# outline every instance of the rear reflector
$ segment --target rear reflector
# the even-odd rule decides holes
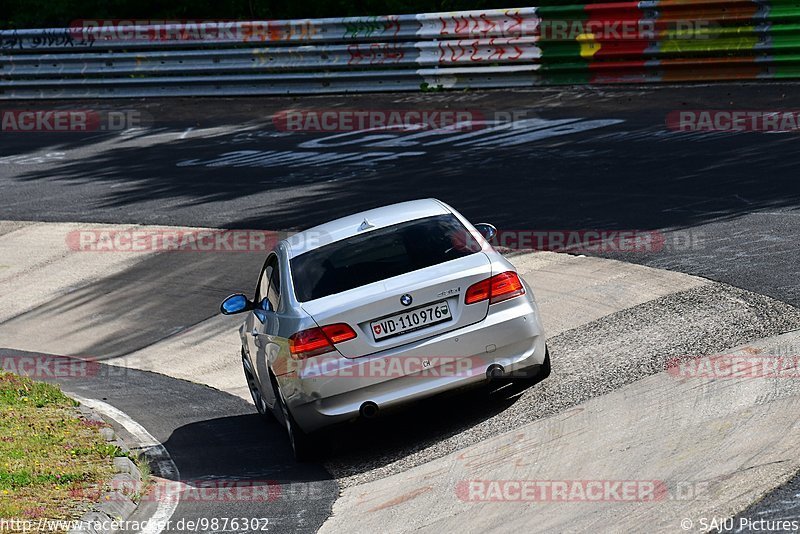
[[[479,282],[469,287],[465,295],[465,304],[471,304],[483,301],[489,299],[489,303],[493,304],[507,300],[525,294],[525,290],[517,274],[512,271],[508,271]]]
[[[304,330],[296,333],[289,337],[289,345],[291,357],[296,360],[300,360],[323,354],[335,350],[334,344],[350,340],[356,337],[355,331],[348,325],[344,323],[335,324]]]

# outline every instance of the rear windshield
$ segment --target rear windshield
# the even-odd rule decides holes
[[[296,296],[300,302],[310,301],[479,252],[482,248],[454,215],[448,214],[415,220],[376,230],[329,244],[302,254],[290,260]]]

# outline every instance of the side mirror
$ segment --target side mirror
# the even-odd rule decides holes
[[[226,298],[220,306],[220,312],[224,315],[232,315],[251,310],[253,309],[253,303],[249,301],[245,295],[241,294],[235,294]]]
[[[491,241],[497,234],[497,228],[491,224],[487,223],[479,223],[475,225],[475,227],[487,241]]]

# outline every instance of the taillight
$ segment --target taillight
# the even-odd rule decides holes
[[[490,304],[492,304],[523,295],[525,291],[524,287],[516,272],[510,271],[495,276],[490,279],[491,283],[491,293]]]
[[[490,298],[491,282],[491,278],[488,278],[469,287],[465,295],[465,304],[471,304],[476,303]]]
[[[335,344],[350,340],[356,337],[355,331],[348,325],[344,323],[340,323],[336,324],[323,326],[322,329],[330,341]]]
[[[465,304],[471,304],[483,301],[489,299],[489,304],[493,304],[507,300],[525,294],[525,289],[516,272],[508,271],[479,282],[469,287],[465,295]]]
[[[296,360],[301,360],[329,352],[335,349],[334,344],[339,343],[353,339],[357,336],[354,330],[348,325],[344,323],[329,325],[309,329],[298,332],[289,337],[289,346],[291,357]]]

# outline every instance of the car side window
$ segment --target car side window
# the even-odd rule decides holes
[[[267,295],[269,280],[276,263],[274,255],[271,255],[266,262],[262,270],[256,290],[255,301],[256,304],[260,303]]]
[[[280,302],[280,270],[277,261],[277,257],[274,257],[275,261],[272,266],[271,275],[269,281],[268,288],[266,296],[270,303],[273,310],[277,310]]]
[[[266,297],[270,303],[273,310],[277,310],[280,299],[280,272],[278,266],[278,261],[277,256],[273,254],[269,257],[261,274],[256,293],[256,305],[260,304]]]

